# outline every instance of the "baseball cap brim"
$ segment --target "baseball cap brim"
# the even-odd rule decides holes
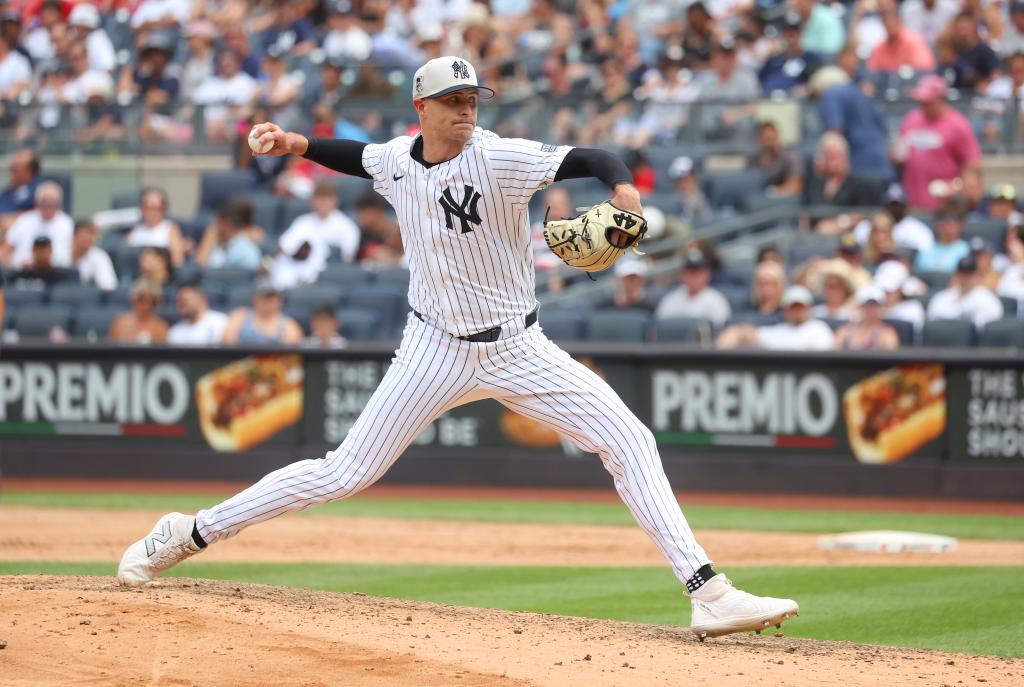
[[[457,91],[474,89],[478,91],[478,97],[482,99],[491,99],[496,94],[493,90],[487,87],[476,85],[455,85],[428,96],[424,96],[423,99],[435,99]]]

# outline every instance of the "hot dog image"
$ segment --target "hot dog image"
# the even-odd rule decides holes
[[[297,422],[302,415],[303,369],[299,355],[271,355],[250,356],[204,375],[196,384],[196,397],[200,427],[211,448],[225,452],[240,451],[261,443],[281,430]]]
[[[869,464],[884,464],[898,461],[940,435],[944,431],[946,419],[945,379],[943,366],[932,364],[915,364],[894,367],[863,380],[846,391],[843,398],[844,409],[850,445],[858,461]]]

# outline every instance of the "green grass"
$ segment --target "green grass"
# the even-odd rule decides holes
[[[801,617],[783,627],[787,636],[956,651],[1024,658],[1024,567],[986,568],[963,567],[765,568],[732,568],[730,575],[738,585],[750,592],[796,598],[801,606]],[[266,564],[212,564],[190,561],[177,568],[173,574],[336,591],[360,591],[367,594],[436,602],[663,624],[688,625],[689,610],[678,584],[667,568],[634,569],[401,565]],[[0,563],[0,574],[112,575],[112,564],[23,563]]]
[[[750,508],[694,505],[689,507],[684,504],[685,513],[694,528],[821,533],[871,529],[893,529],[921,531],[963,538],[981,539],[1024,540],[1024,518],[988,515],[888,513],[814,510]],[[494,500],[461,500],[357,499],[331,503],[306,511],[313,516],[337,516],[434,519],[497,522],[521,522],[596,525],[632,525],[633,521],[625,507],[616,503],[596,503]],[[0,504],[46,507],[128,508],[192,512],[215,503],[224,498],[223,494],[199,495],[49,492],[5,492],[0,495]]]

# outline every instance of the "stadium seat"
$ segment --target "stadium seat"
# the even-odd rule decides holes
[[[929,290],[941,290],[947,288],[953,275],[951,272],[936,270],[927,270],[923,271],[915,271],[914,274],[928,285]]]
[[[744,201],[743,207],[746,212],[755,212],[763,210],[775,208],[790,207],[795,208],[800,206],[800,196],[778,196],[752,195]]]
[[[916,342],[916,333],[914,325],[906,320],[890,319],[883,319],[883,321],[893,327],[898,334],[901,346],[913,346]]]
[[[130,308],[131,304],[131,296],[130,287],[126,286],[122,286],[114,290],[105,293],[104,304],[124,309]]]
[[[984,327],[979,334],[978,345],[982,347],[1019,348],[1024,348],[1024,320],[1008,317],[1003,319],[991,322]]]
[[[767,315],[754,311],[742,311],[733,313],[724,326],[727,327],[739,324],[748,324],[756,326],[768,326],[778,324],[781,320],[780,315]]]
[[[646,342],[651,319],[649,312],[638,310],[606,310],[591,314],[588,319],[587,334],[587,339],[591,341],[628,342]]]
[[[311,311],[324,306],[328,306],[335,310],[343,301],[344,291],[336,285],[324,284],[313,284],[292,289],[285,292],[285,306],[290,307],[304,307]]]
[[[76,310],[71,332],[73,336],[91,339],[105,339],[115,317],[126,309],[110,306],[87,306]]]
[[[158,305],[155,311],[156,315],[165,320],[168,324],[172,326],[178,322],[181,318],[180,314],[178,313],[176,305],[173,300],[169,302],[165,300],[162,304]]]
[[[209,211],[213,211],[230,199],[254,189],[257,185],[252,173],[247,170],[227,170],[223,171],[206,172],[202,175],[200,193],[200,207]]]
[[[408,269],[401,267],[384,268],[376,273],[376,282],[380,284],[395,284],[407,289],[409,283],[410,277]]]
[[[825,317],[821,317],[820,320],[826,324],[831,328],[833,332],[837,331],[841,326],[847,324],[848,320],[837,318]]]
[[[281,218],[283,203],[281,199],[269,193],[253,193],[244,197],[252,205],[252,224],[263,228],[271,238],[283,232],[284,228],[281,223]]]
[[[354,264],[340,263],[342,264],[328,264],[319,276],[318,283],[325,282],[336,284],[353,285],[360,285],[367,284],[373,280],[373,273],[358,265]]]
[[[962,237],[969,242],[971,238],[980,237],[998,247],[1003,245],[1006,228],[1006,223],[1004,220],[992,219],[972,219],[965,222]]]
[[[139,197],[142,189],[134,189],[129,191],[123,191],[116,193],[111,196],[110,205],[110,209],[125,209],[139,207]]]
[[[697,318],[678,317],[661,319],[655,322],[653,335],[654,341],[665,342],[684,342],[701,344],[712,340],[713,327],[709,321]]]
[[[557,341],[570,341],[583,340],[588,314],[577,309],[555,308],[541,308],[539,312],[540,324],[548,338]]]
[[[794,266],[799,265],[812,257],[829,257],[834,256],[840,237],[811,233],[799,235],[787,251],[787,261],[789,265]]]
[[[340,205],[347,207],[352,207],[359,197],[368,191],[372,190],[373,186],[370,180],[359,177],[342,174],[331,177],[327,180],[338,190],[339,201]]]
[[[8,288],[4,288],[4,298],[6,304],[13,307],[34,305],[43,303],[47,294],[43,289],[11,288],[8,283]]]
[[[1017,317],[1019,313],[1020,305],[1019,301],[1016,298],[1008,296],[1000,296],[1000,300],[1002,301],[1004,309],[1004,317]]]
[[[126,278],[131,279],[139,272],[139,256],[146,247],[140,246],[134,246],[122,245],[114,258],[115,267],[118,275],[122,280]]]
[[[352,307],[372,309],[380,315],[380,331],[390,332],[396,323],[403,319],[408,309],[406,293],[400,288],[393,285],[362,285],[350,287],[346,295],[346,304]]]
[[[965,347],[974,345],[976,336],[975,327],[971,322],[964,320],[948,319],[928,320],[924,325],[922,341],[925,346],[948,347]]]
[[[202,273],[202,281],[223,284],[228,286],[255,282],[256,277],[256,271],[243,268],[231,267],[206,268]]]
[[[740,208],[745,206],[751,198],[764,195],[763,190],[765,186],[765,175],[761,170],[753,169],[745,169],[736,171],[714,173],[707,176],[709,192],[708,198],[712,206],[717,208],[724,207]]]
[[[312,212],[312,207],[309,200],[294,198],[284,200],[281,210],[279,233],[284,233],[291,225],[296,218],[304,214]]]
[[[48,337],[51,330],[55,327],[60,327],[67,332],[70,328],[72,310],[71,306],[60,304],[50,304],[52,305],[27,308],[23,307],[19,308],[15,320],[14,328],[24,337]]]
[[[374,310],[367,308],[354,307],[338,310],[336,314],[341,324],[340,329],[341,335],[348,339],[361,341],[377,339],[380,328],[380,319]]]
[[[64,304],[72,306],[97,305],[103,300],[103,292],[96,286],[79,283],[66,282],[53,285],[50,290],[50,302]]]
[[[306,307],[302,306],[286,307],[281,311],[287,316],[295,320],[305,335],[309,335],[310,331],[310,320],[311,310]]]
[[[175,284],[180,285],[199,283],[203,271],[195,263],[189,262],[174,269],[173,279]]]
[[[743,286],[722,286],[716,288],[727,300],[730,306],[731,312],[735,313],[745,311],[753,307],[751,288]]]
[[[228,309],[232,309],[240,307],[247,307],[251,305],[254,288],[252,284],[240,283],[229,287],[226,296],[225,305]]]

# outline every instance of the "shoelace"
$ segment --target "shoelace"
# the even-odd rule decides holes
[[[151,557],[151,566],[155,569],[163,569],[170,566],[194,552],[186,540],[181,540],[176,542],[171,542],[160,549]]]

